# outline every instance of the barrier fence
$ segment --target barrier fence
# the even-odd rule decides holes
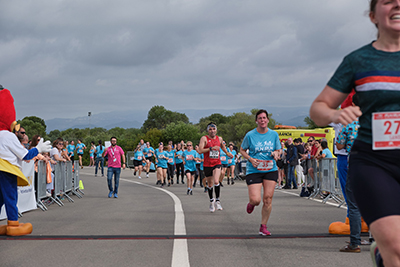
[[[70,202],[74,202],[70,195],[75,195],[81,199],[84,192],[80,190],[79,163],[78,161],[70,162],[59,162],[54,166],[54,170],[52,173],[52,181],[50,185],[47,182],[47,172],[46,163],[42,161],[38,161],[38,169],[36,187],[36,197],[37,205],[41,210],[46,211],[48,205],[55,203],[59,206],[65,206],[61,200],[62,197],[64,197]],[[47,199],[49,201],[43,201]],[[51,193],[49,192],[51,189]]]

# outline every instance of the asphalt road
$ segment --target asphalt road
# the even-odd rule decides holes
[[[109,198],[106,177],[94,177],[94,168],[86,167],[79,172],[85,186],[83,199],[73,196],[74,204],[63,199],[64,206],[51,205],[46,213],[39,209],[24,213],[21,222],[31,222],[34,228],[33,234],[23,237],[0,237],[0,266],[111,266],[287,266],[372,266],[369,250],[369,246],[361,246],[362,253],[340,253],[339,248],[345,245],[349,238],[344,236],[332,236],[328,234],[328,225],[334,221],[345,221],[346,209],[298,197],[299,190],[276,190],[273,199],[273,208],[268,226],[273,236],[263,237],[257,235],[261,218],[261,208],[257,207],[251,215],[245,213],[248,199],[246,182],[238,181],[232,186],[225,185],[221,190],[221,200],[223,211],[209,212],[208,195],[197,185],[192,196],[186,195],[186,185],[176,184],[162,189],[155,185],[155,174],[151,173],[149,178],[137,179],[129,169],[122,170],[118,198]]]

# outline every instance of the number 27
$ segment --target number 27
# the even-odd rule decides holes
[[[392,122],[390,121],[386,121],[385,123],[384,121],[384,126],[387,126],[387,128],[384,134],[386,135],[390,135],[393,133],[390,130],[392,126]],[[397,124],[397,126],[396,130],[394,134],[398,135],[400,128],[400,121],[398,120],[393,122]]]

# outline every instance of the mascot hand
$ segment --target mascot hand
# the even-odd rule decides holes
[[[36,147],[37,148],[39,153],[47,152],[51,152],[50,151],[52,147],[50,143],[50,141],[46,141],[45,143],[43,138],[41,138],[41,139]]]

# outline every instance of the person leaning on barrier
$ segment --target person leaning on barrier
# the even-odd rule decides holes
[[[328,158],[333,158],[332,152],[329,150],[328,146],[327,141],[321,141],[321,146],[322,150],[321,154],[316,156],[318,160],[319,159]]]

